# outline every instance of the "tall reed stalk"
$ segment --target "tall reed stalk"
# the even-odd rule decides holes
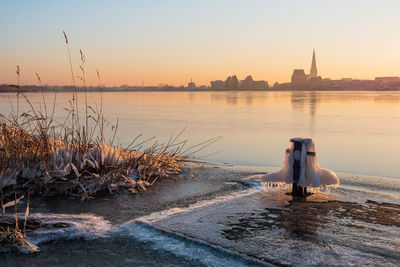
[[[79,127],[79,120],[76,121],[75,118],[79,117],[78,100],[77,93],[77,89],[75,81],[75,77],[72,62],[71,56],[69,43],[67,35],[64,30],[63,33],[65,39],[65,42],[67,47],[69,63],[74,91],[71,104],[72,110],[72,118],[71,122],[72,132],[72,141],[74,145],[74,131],[75,127]],[[78,122],[78,125],[75,125],[75,122]],[[76,109],[76,115],[75,112],[75,107]]]

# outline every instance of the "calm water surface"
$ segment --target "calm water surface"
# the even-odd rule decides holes
[[[219,152],[206,158],[206,160],[232,164],[280,166],[283,156],[283,151],[288,146],[290,137],[300,136],[312,138],[316,141],[320,165],[337,171],[400,178],[400,171],[398,153],[400,149],[400,92],[147,92],[112,92],[103,93],[103,108],[107,118],[112,121],[119,119],[119,141],[126,146],[136,136],[142,133],[146,137],[156,136],[159,141],[166,142],[171,135],[187,127],[181,139],[187,139],[191,145],[213,137],[223,136],[219,142],[200,152],[198,156]],[[59,93],[57,97],[56,117],[60,120],[66,115],[63,109],[68,106],[67,100],[71,97],[72,93]],[[15,94],[0,94],[0,112],[4,114],[11,111],[9,100],[15,104]],[[100,100],[100,93],[89,93],[89,104],[93,105]],[[36,104],[41,98],[40,94],[27,94]],[[54,94],[46,94],[47,101],[51,103]],[[83,94],[79,94],[79,101],[83,104]]]

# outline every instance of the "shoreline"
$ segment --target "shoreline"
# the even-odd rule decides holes
[[[169,90],[161,89],[143,89],[133,90],[113,89],[109,89],[105,88],[101,90],[97,89],[95,90],[87,89],[86,93],[115,92],[400,92],[400,89],[331,89],[333,88],[325,89],[285,89],[263,90],[237,90],[225,89],[221,90],[203,89],[173,89]],[[74,93],[75,91],[74,89],[64,90],[51,90],[45,88],[42,93],[45,93]],[[33,90],[21,90],[21,92],[26,93],[41,93],[41,89]],[[18,93],[14,90],[2,90],[0,93]],[[85,90],[78,88],[77,91],[79,93],[85,93]]]
[[[140,191],[136,193],[131,193],[124,190],[111,193],[104,191],[97,193],[94,198],[81,202],[76,198],[71,198],[67,195],[59,195],[47,197],[43,197],[38,195],[31,197],[31,201],[30,208],[31,212],[40,211],[46,209],[51,212],[56,212],[61,206],[64,212],[73,214],[76,213],[87,212],[102,216],[106,216],[110,215],[104,209],[103,204],[113,202],[126,202],[134,211],[128,212],[120,218],[113,217],[114,222],[119,222],[123,221],[125,216],[132,218],[145,215],[149,212],[161,211],[166,208],[177,207],[181,205],[193,204],[197,201],[211,199],[217,196],[232,192],[239,191],[249,187],[246,183],[239,182],[247,177],[262,175],[280,168],[271,166],[230,165],[208,162],[200,165],[190,167],[191,171],[197,173],[193,178],[187,173],[188,169],[186,169],[180,174],[166,178],[160,179],[157,183],[150,187],[145,191]],[[393,196],[400,199],[400,179],[388,177],[383,177],[349,173],[345,172],[336,172],[341,182],[339,188],[353,189],[359,191],[367,191],[373,193]],[[17,206],[21,206],[27,200],[23,199]],[[21,207],[18,211],[22,212],[25,207]],[[97,208],[100,208],[97,214]]]
[[[135,193],[131,193],[124,190],[111,193],[105,191],[97,193],[94,198],[81,202],[76,198],[71,198],[67,195],[59,195],[51,197],[31,196],[30,212],[58,213],[62,208],[62,213],[72,214],[89,213],[109,219],[112,224],[117,224],[155,212],[160,212],[167,209],[184,207],[195,203],[199,201],[210,200],[216,197],[234,192],[238,192],[250,187],[251,184],[240,182],[244,179],[254,176],[262,175],[275,170],[280,167],[238,165],[228,165],[213,163],[207,163],[193,167],[190,170],[198,174],[193,178],[187,173],[187,169],[178,175],[162,179],[145,191]],[[352,190],[382,195],[396,199],[400,202],[400,179],[336,172],[341,182],[339,189]],[[24,212],[24,199],[17,204],[18,212]],[[115,205],[121,209],[117,216],[114,210],[108,208]]]

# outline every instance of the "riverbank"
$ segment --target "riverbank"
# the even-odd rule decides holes
[[[328,88],[278,88],[258,90],[248,90],[240,89],[236,90],[230,89],[222,89],[218,90],[209,88],[196,88],[192,89],[184,88],[173,88],[167,89],[154,87],[144,88],[131,89],[109,88],[102,88],[101,90],[97,88],[91,89],[86,89],[87,93],[114,92],[181,92],[188,92],[186,93],[195,92],[375,92],[373,91],[382,92],[398,92],[400,91],[399,87],[393,88],[371,88],[367,89],[363,88],[359,89],[355,88],[336,88],[332,87]],[[73,88],[63,89],[55,88],[44,88],[43,92],[48,93],[74,93],[75,91]],[[43,93],[40,88],[33,88],[22,90],[22,92],[27,93]],[[0,93],[15,93],[15,90],[11,89],[2,89]],[[76,90],[76,92],[83,93],[86,91],[82,88]]]

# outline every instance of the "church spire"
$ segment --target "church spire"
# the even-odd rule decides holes
[[[312,62],[310,72],[310,77],[317,77],[317,68],[316,64],[315,49],[313,51]]]

